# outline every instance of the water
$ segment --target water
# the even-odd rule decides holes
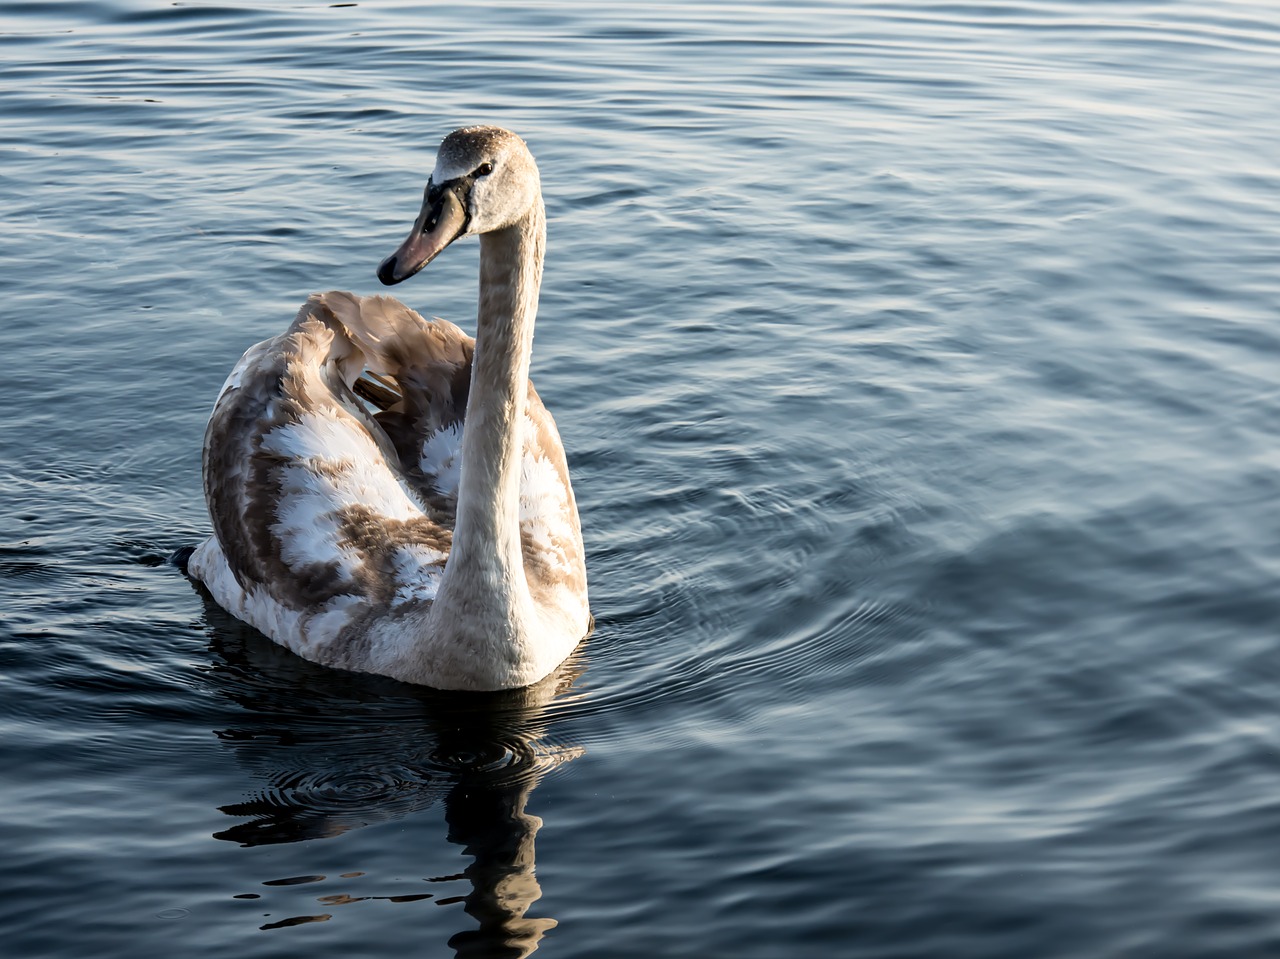
[[[6,389],[0,395],[0,674],[0,923],[7,955],[27,957],[560,956],[1142,957],[1275,955],[1280,946],[1279,449],[1280,11],[1266,0],[823,4],[281,4],[7,1],[0,16],[0,249]],[[304,664],[212,607],[163,558],[208,533],[198,474],[202,427],[221,380],[245,346],[279,330],[314,289],[377,290],[372,271],[409,228],[437,142],[452,127],[480,120],[516,128],[540,159],[551,238],[533,374],[568,446],[586,537],[597,633],[550,686],[527,694],[454,698]],[[469,325],[475,310],[476,244],[459,245],[396,292],[417,308]]]

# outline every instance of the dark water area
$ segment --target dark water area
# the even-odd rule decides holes
[[[1280,123],[1280,7],[1260,0],[1142,2],[541,4],[6,2],[0,12],[0,346],[6,380],[0,402],[0,952],[17,957],[545,956],[556,957],[1171,957],[1280,955]],[[466,122],[497,122],[524,135],[541,165],[551,235],[532,370],[568,451],[587,544],[596,633],[548,684],[508,695],[452,696],[306,664],[209,604],[164,557],[209,533],[199,476],[203,424],[224,377],[245,347],[280,330],[313,290],[379,291],[373,271],[409,228],[440,137]],[[468,243],[395,291],[413,307],[470,326],[476,310],[476,244]]]

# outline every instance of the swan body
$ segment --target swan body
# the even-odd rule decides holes
[[[384,284],[412,276],[458,236],[481,235],[480,301],[475,340],[445,321],[425,319],[393,298],[332,291],[311,296],[286,331],[249,349],[228,377],[210,417],[204,444],[204,485],[214,534],[194,552],[187,567],[222,607],[308,660],[440,688],[489,690],[530,685],[553,671],[589,632],[591,623],[578,515],[559,433],[527,377],[545,242],[545,217],[536,167],[522,139],[497,127],[456,130],[442,143],[421,212],[408,239],[378,269]],[[395,387],[383,409],[371,410],[354,391],[365,372]]]

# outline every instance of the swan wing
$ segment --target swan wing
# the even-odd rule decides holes
[[[232,372],[217,401],[206,432],[203,475],[215,535],[193,555],[190,568],[224,608],[313,661],[359,669],[369,651],[358,648],[362,620],[409,604],[417,606],[433,600],[451,544],[451,531],[419,497],[404,475],[392,440],[349,388],[367,359],[321,297],[312,297],[286,333],[252,347]]]

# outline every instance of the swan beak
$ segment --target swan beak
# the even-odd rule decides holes
[[[443,189],[434,196],[428,195],[408,237],[391,256],[382,261],[377,271],[378,279],[387,286],[399,283],[418,272],[464,231],[467,219],[465,209],[453,189]]]

